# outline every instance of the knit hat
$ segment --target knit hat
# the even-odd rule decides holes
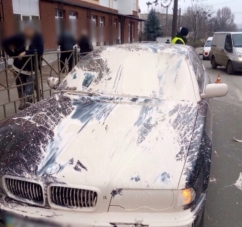
[[[189,32],[188,28],[184,27],[181,27],[180,30],[180,34],[184,37],[186,37],[187,36]]]

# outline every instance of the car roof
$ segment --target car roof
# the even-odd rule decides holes
[[[207,41],[212,40],[213,40],[213,37],[208,37]]]
[[[215,32],[214,35],[217,34],[242,34],[242,32]]]
[[[161,43],[136,43],[134,44],[127,44],[111,46],[104,46],[100,48],[100,51],[102,51],[110,49],[115,50],[119,50],[120,48],[130,50],[128,49],[140,50],[150,52],[151,50],[154,52],[160,52],[164,53],[165,52],[173,54],[176,53],[177,55],[181,55],[184,56],[187,54],[189,54],[189,50],[192,48],[190,46],[184,45],[165,44]]]

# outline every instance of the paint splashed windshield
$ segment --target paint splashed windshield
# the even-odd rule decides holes
[[[186,58],[187,49],[180,47],[147,47],[121,46],[123,47],[109,47],[93,52],[80,61],[76,68],[69,74],[60,87],[65,90],[71,89],[77,91],[101,93],[104,94],[120,95],[141,96],[172,100],[181,100],[194,101],[195,97],[194,90],[189,69],[189,65]]]

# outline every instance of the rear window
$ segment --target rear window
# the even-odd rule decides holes
[[[212,43],[212,40],[208,40],[205,44],[205,47],[211,47]]]
[[[109,47],[101,51],[95,51],[82,59],[72,73],[68,75],[64,82],[66,85],[64,89],[68,87],[74,88],[78,91],[82,91],[106,94],[152,97],[169,100],[187,100],[194,101],[195,99],[194,91],[190,73],[186,58],[186,52],[182,52],[181,48],[175,47],[164,49],[163,45],[161,49],[152,48],[152,47],[144,49],[140,48],[120,47]]]

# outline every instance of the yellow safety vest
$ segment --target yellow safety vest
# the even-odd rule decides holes
[[[173,44],[177,44],[175,43],[179,40],[180,41],[185,45],[186,45],[183,39],[178,37],[174,37],[171,42]]]

